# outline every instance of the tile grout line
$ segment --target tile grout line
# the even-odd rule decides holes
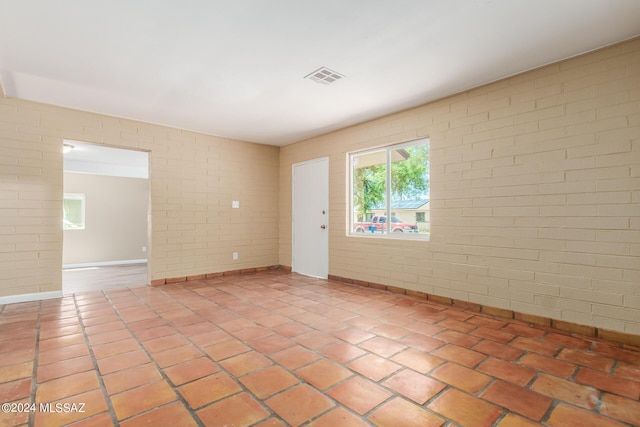
[[[178,333],[186,337],[189,343],[203,353],[200,357],[203,357],[209,360],[218,368],[218,372],[222,372],[228,376],[245,392],[249,393],[258,402],[262,405],[262,399],[259,399],[249,390],[233,375],[222,366],[219,361],[215,360],[202,348],[183,333],[179,331],[172,324],[172,328]],[[205,427],[199,416],[197,415],[197,411],[200,411],[222,401],[227,398],[239,395],[242,391],[229,395],[208,403],[200,407],[193,409],[180,393],[177,385],[174,388],[180,400],[200,427]],[[210,323],[216,328],[222,330],[218,325],[203,317],[192,309],[187,306],[162,289],[161,291],[164,295],[183,307],[184,307],[199,317],[204,321]],[[163,368],[160,368],[146,348],[142,345],[148,356],[161,372],[162,377],[169,381],[171,385],[173,382],[166,375]],[[171,322],[165,318],[145,301],[145,305],[159,317],[171,324]],[[271,409],[267,406],[269,414],[262,422],[275,415]],[[180,385],[180,387],[197,381],[203,378],[197,378],[186,383]],[[164,286],[171,287],[177,285],[186,290],[181,284],[168,284]],[[215,279],[206,279],[210,281]]]
[[[85,323],[80,310],[76,294],[73,294],[73,299],[85,342],[88,348],[94,370],[98,379],[99,385],[107,406],[108,412],[114,425],[118,425],[118,421],[112,403],[105,386],[103,377],[100,373],[99,367],[94,353],[93,346],[90,342]],[[103,291],[98,291],[102,297],[106,300],[107,298]],[[95,414],[86,419],[99,415],[100,414]],[[115,307],[111,306],[115,313]]]
[[[123,319],[120,312],[107,293],[105,296],[113,308],[118,318],[123,324],[125,328],[135,339],[141,350],[144,351],[150,362],[162,378],[156,382],[164,380],[170,385],[173,383],[167,376],[163,369],[156,362],[152,355],[137,337],[134,331],[130,328],[129,323]],[[190,409],[190,406],[179,392],[177,386],[171,386],[172,390],[176,396],[176,401],[181,402],[199,427],[206,427],[196,415],[195,410]],[[130,420],[136,417],[150,412],[156,409],[171,405],[174,401],[170,401],[153,408],[132,415],[119,421],[115,416],[116,424],[114,425],[119,425],[120,421]],[[147,301],[139,296],[131,290],[129,290],[131,294],[137,298],[156,315],[166,321],[160,314],[147,303]],[[138,386],[115,393],[114,395],[128,392],[146,386],[143,384]],[[111,401],[111,396],[107,394],[109,401]],[[126,353],[120,353],[113,356],[115,356]],[[123,370],[129,369],[134,367],[129,367]],[[110,373],[111,374],[120,371],[115,371]],[[176,328],[171,326],[174,330]]]
[[[30,402],[35,405],[36,403],[36,394],[38,385],[37,380],[37,373],[39,365],[38,360],[39,356],[40,338],[41,329],[42,309],[43,301],[40,301],[38,305],[35,344],[34,355],[34,359],[32,374],[32,380],[30,398]],[[36,411],[30,411],[28,419],[28,425],[35,425],[35,419]],[[2,312],[0,310],[0,315]]]
[[[263,354],[254,348],[250,351],[256,351],[263,356],[271,361],[272,365],[280,367],[293,376],[298,380],[298,383],[294,384],[271,395],[265,400],[271,399],[301,385],[307,385],[318,391],[320,393],[325,397],[333,401],[334,405],[326,410],[307,420],[302,424],[306,424],[315,420],[336,409],[341,407],[351,412],[353,412],[356,417],[363,418],[350,408],[343,405],[343,404],[332,397],[327,395],[325,391],[319,389],[297,374],[295,370],[291,370],[283,366],[271,357],[274,354],[288,349],[282,349],[270,354]],[[293,346],[287,348],[291,348],[298,345],[315,354],[320,360],[327,359],[334,363],[334,361],[326,356],[317,353],[317,349],[308,348],[302,344],[295,342],[297,343]],[[349,380],[353,375],[350,376],[328,387],[327,390],[335,387]],[[318,360],[313,360],[306,364],[297,367],[296,370],[298,370],[318,362]],[[249,375],[258,372],[263,371],[271,366],[260,368],[245,374],[243,376]],[[235,313],[245,319],[255,323],[252,319],[247,318],[241,314],[231,310]],[[290,322],[297,322],[286,315],[281,315],[284,317]],[[257,306],[254,302],[248,299],[243,300],[254,306]],[[280,418],[279,414],[277,414],[269,407],[270,411],[275,414],[284,422],[288,425],[288,423]],[[273,330],[271,326],[268,329],[279,336],[283,336],[282,335]],[[247,346],[251,346],[250,342],[246,342]],[[266,401],[261,399],[257,399],[262,402]],[[314,328],[311,329],[322,332]],[[257,397],[249,390],[253,396]],[[291,339],[288,337],[284,337],[282,338]],[[234,355],[229,358],[235,357]],[[306,332],[301,335],[309,332]]]

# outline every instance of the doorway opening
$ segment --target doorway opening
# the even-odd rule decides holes
[[[116,148],[76,141],[64,140],[63,227],[63,294],[68,294],[99,290],[144,286],[149,284],[148,256],[150,244],[150,207],[149,152]]]

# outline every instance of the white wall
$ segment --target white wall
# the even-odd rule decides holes
[[[147,179],[118,177],[100,175],[64,172],[64,193],[80,193],[85,195],[85,230],[64,230],[63,264],[67,265],[147,259],[147,253],[141,249],[148,246],[148,221],[149,183]]]

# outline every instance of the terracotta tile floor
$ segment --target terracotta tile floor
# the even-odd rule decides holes
[[[88,292],[53,300],[0,306],[0,402],[12,402],[9,408],[27,410],[21,413],[0,413],[0,426],[26,425],[129,426],[153,425],[186,426],[366,426],[618,426],[640,425],[640,350],[462,310],[382,291],[313,279],[281,271],[269,272],[162,286]]]

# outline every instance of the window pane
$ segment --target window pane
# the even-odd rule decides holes
[[[65,193],[63,201],[63,229],[84,229],[84,195],[80,194],[74,195]]]
[[[384,230],[382,224],[378,224],[376,216],[380,210],[384,211],[386,208],[386,177],[387,173],[386,162],[386,150],[381,150],[352,156],[352,169],[353,173],[352,180],[353,186],[352,201],[353,205],[352,216],[353,225],[352,230],[356,232],[381,233]]]
[[[351,165],[351,233],[369,233],[380,236],[389,234],[395,237],[425,235],[429,234],[429,143],[427,138],[411,143],[393,146],[360,153],[355,153],[350,155]]]
[[[429,194],[429,183],[428,168],[429,150],[426,144],[405,146],[391,150],[391,210],[397,215],[392,217],[392,223],[390,231],[396,233],[418,233],[415,211],[419,209],[423,211],[423,206],[428,202]]]

